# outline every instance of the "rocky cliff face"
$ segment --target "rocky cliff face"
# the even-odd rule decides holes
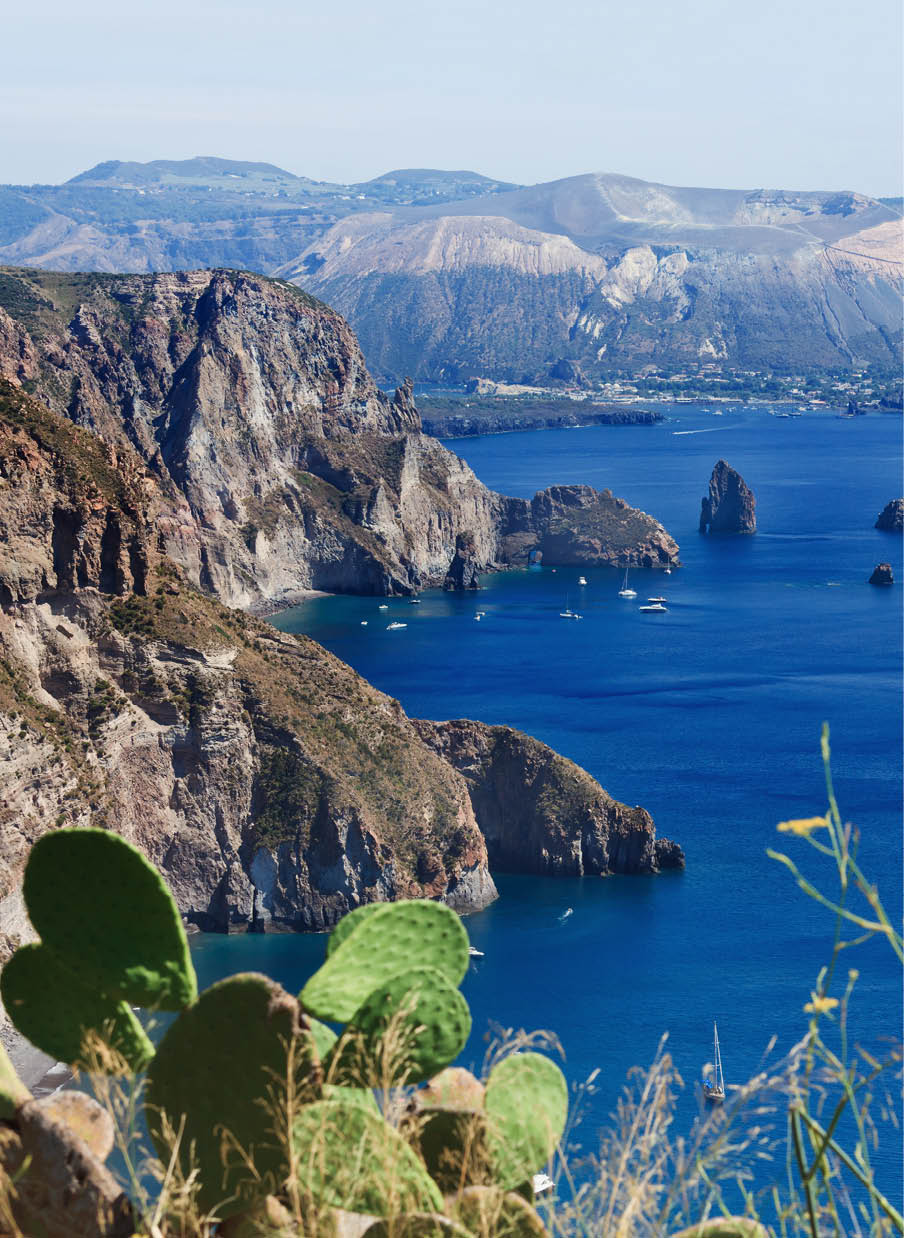
[[[461,533],[470,537],[478,570],[517,561],[548,529],[535,524],[529,504],[494,494],[480,483],[466,464],[422,432],[409,383],[390,400],[374,386],[351,331],[338,315],[290,285],[236,272],[194,272],[156,276],[66,276],[8,270],[0,273],[0,374],[39,396],[48,407],[96,434],[114,453],[130,447],[160,491],[155,523],[161,548],[184,569],[189,582],[233,605],[286,600],[307,589],[400,594],[445,581]],[[658,559],[647,544],[665,532],[647,517],[637,546],[624,543],[625,524],[608,499],[600,499],[594,519],[600,561]],[[580,507],[582,525],[593,513],[592,492],[586,491]],[[545,546],[549,559],[562,538]]]
[[[683,868],[685,859],[680,847],[666,839],[657,839],[652,817],[640,807],[631,808],[609,796],[588,773],[535,739],[504,726],[492,726],[468,720],[435,723],[420,720],[413,723],[423,741],[464,776],[478,823],[485,837],[491,866],[497,871],[573,876],[655,872],[665,868]]]
[[[307,638],[291,638],[200,593],[153,547],[148,516],[164,501],[130,449],[123,447],[114,465],[102,443],[7,384],[0,384],[0,729],[0,770],[4,791],[0,820],[0,928],[10,941],[27,930],[18,891],[28,846],[43,832],[65,823],[106,825],[134,841],[163,871],[184,914],[207,929],[272,922],[305,929],[324,928],[360,902],[414,895],[440,897],[466,910],[496,897],[481,837],[462,778],[422,743],[398,704],[372,688],[343,664]]]
[[[876,520],[875,528],[885,531],[898,532],[904,530],[904,498],[899,498],[890,501],[884,508]]]
[[[869,579],[868,583],[875,585],[892,585],[894,581],[892,566],[886,562],[880,562],[874,569]]]
[[[732,534],[747,534],[756,532],[756,501],[754,495],[738,472],[728,465],[724,459],[720,459],[714,467],[710,481],[708,495],[702,499],[699,529],[701,533]]]
[[[0,781],[0,961],[28,931],[19,890],[27,852],[37,836],[64,824],[100,824],[134,841],[165,874],[184,916],[205,928],[325,928],[359,903],[415,895],[440,897],[462,910],[483,906],[495,896],[482,825],[504,868],[518,848],[502,815],[504,804],[523,803],[513,829],[528,831],[539,871],[651,871],[681,857],[655,840],[648,814],[614,803],[587,775],[534,741],[507,729],[450,723],[447,734],[410,721],[399,706],[309,639],[289,636],[200,592],[158,547],[155,527],[171,500],[129,445],[112,446],[0,379]],[[478,782],[472,779],[472,750],[486,766]]]
[[[337,306],[355,326],[370,364],[379,373],[412,372],[419,378],[469,374],[538,381],[577,364],[587,376],[649,364],[673,368],[710,360],[741,368],[848,365],[854,360],[893,364],[900,333],[901,219],[893,209],[862,195],[679,188],[612,175],[587,175],[439,207],[399,208],[341,219],[279,271]]]

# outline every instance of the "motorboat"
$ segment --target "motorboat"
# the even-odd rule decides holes
[[[635,590],[629,588],[628,583],[628,569],[626,568],[622,587],[618,592],[618,596],[625,598],[634,598],[638,595]]]
[[[409,605],[417,605],[421,604],[421,598],[411,598],[407,601]]]
[[[648,597],[647,602],[650,603],[657,603],[664,604],[667,602],[667,598],[660,596],[654,597]]]
[[[532,1187],[534,1195],[538,1196],[553,1189],[555,1184],[551,1177],[547,1174],[542,1172],[532,1175]]]
[[[577,582],[579,586],[587,586],[587,581],[584,576],[580,576]]]
[[[368,625],[368,621],[366,620],[362,620],[361,622],[361,626],[366,626]]]
[[[638,611],[645,613],[667,613],[667,607],[660,602],[653,602],[655,603],[640,606]]]
[[[387,630],[397,630],[402,629],[407,627],[407,624],[402,622],[395,621],[387,625]]]
[[[378,607],[379,610],[385,610],[389,609],[388,604],[380,604]]]
[[[469,946],[469,956],[473,958],[481,958],[485,957],[485,953],[477,949],[473,946]]]

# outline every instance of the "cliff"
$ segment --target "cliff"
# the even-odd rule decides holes
[[[708,495],[702,499],[699,531],[721,534],[747,534],[756,532],[756,501],[754,495],[738,472],[728,465],[724,459],[720,459],[714,467],[709,486]]]
[[[0,374],[38,396],[48,407],[96,434],[114,453],[130,447],[160,491],[156,524],[160,547],[183,569],[189,582],[234,606],[286,601],[308,589],[404,594],[445,580],[461,534],[471,538],[477,570],[521,561],[542,541],[547,559],[563,541],[558,525],[553,543],[528,503],[495,494],[482,485],[465,463],[422,432],[409,384],[388,399],[372,381],[354,337],[342,317],[291,285],[240,272],[198,271],[156,276],[53,275],[48,272],[0,270]],[[638,513],[636,544],[625,541],[624,511],[587,491],[580,502],[582,530],[592,518],[600,562],[677,561],[677,548],[655,521]],[[582,554],[594,553],[582,532]]]
[[[885,531],[899,532],[904,530],[904,499],[900,498],[889,501],[875,522],[875,528]]]
[[[329,301],[348,316],[376,373],[413,373],[419,380],[484,375],[518,382],[543,381],[576,364],[588,378],[647,365],[676,369],[709,361],[740,369],[827,368],[872,363],[896,365],[900,339],[901,218],[892,208],[858,193],[706,189],[663,185],[617,175],[587,174],[462,202],[415,208],[391,207],[343,217],[279,271]]]
[[[612,798],[587,772],[537,740],[505,726],[492,726],[468,720],[432,722],[418,720],[413,723],[422,740],[461,774],[467,784],[475,816],[485,838],[490,864],[496,871],[573,876],[655,872],[665,868],[684,868],[682,848],[666,839],[657,839],[652,817],[640,806],[632,808]]]
[[[739,369],[837,368],[874,362],[896,367],[900,348],[901,219],[894,206],[851,191],[739,190],[678,187],[612,174],[588,174],[534,186],[515,186],[462,171],[402,170],[355,185],[324,184],[258,163],[193,158],[140,164],[108,161],[60,186],[0,186],[0,262],[63,271],[165,271],[223,266],[283,273],[338,307],[358,332],[371,367],[382,375],[441,379],[485,374],[510,380],[545,379],[577,364],[588,378],[650,364],[672,369],[714,360]]]
[[[483,828],[505,867],[509,862],[488,792],[477,798],[458,749],[410,721],[399,706],[310,639],[285,635],[199,591],[158,547],[157,525],[172,500],[129,445],[112,446],[0,379],[0,781],[0,961],[28,931],[19,890],[25,858],[36,837],[62,824],[101,824],[134,841],[165,874],[184,916],[204,928],[324,928],[362,902],[417,895],[440,897],[462,910],[481,907],[495,897]],[[486,754],[487,774],[510,803],[522,800],[534,847],[551,855],[549,871],[650,871],[666,862],[647,814],[612,802],[587,775],[534,741],[508,729],[448,724]],[[565,800],[575,809],[560,817]]]
[[[462,779],[423,743],[398,705],[312,641],[287,636],[202,594],[154,547],[150,519],[163,499],[128,447],[113,462],[99,441],[6,384],[0,384],[0,732],[0,775],[5,789],[0,817],[0,925],[8,948],[26,929],[18,889],[28,847],[42,832],[63,824],[105,824],[136,843],[163,871],[185,916],[208,929],[272,922],[305,929],[324,928],[360,902],[414,895],[438,896],[463,909],[481,906],[495,897],[484,845]]]

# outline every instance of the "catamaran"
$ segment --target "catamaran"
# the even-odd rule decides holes
[[[619,591],[618,596],[625,598],[633,598],[637,596],[636,591],[628,587],[628,568],[626,568],[622,587]]]
[[[717,1029],[714,1021],[714,1064],[704,1068],[704,1076],[703,1089],[704,1099],[710,1104],[722,1104],[725,1098],[725,1091]]]

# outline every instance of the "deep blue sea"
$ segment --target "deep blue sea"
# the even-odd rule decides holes
[[[764,851],[779,844],[829,891],[831,874],[803,842],[775,833],[778,820],[820,814],[826,807],[818,740],[823,719],[831,724],[834,775],[842,813],[862,830],[861,859],[891,909],[899,913],[901,893],[901,642],[902,538],[872,527],[885,502],[902,493],[901,419],[878,414],[847,421],[825,413],[788,419],[726,405],[721,417],[705,406],[672,407],[664,424],[516,433],[448,443],[491,488],[525,497],[552,483],[582,482],[613,491],[658,518],[679,542],[683,566],[672,573],[632,572],[637,601],[619,599],[620,573],[586,568],[587,587],[578,587],[578,569],[546,567],[487,576],[477,597],[428,592],[419,607],[397,598],[382,612],[374,598],[324,597],[278,617],[278,627],[314,636],[417,717],[468,717],[521,727],[584,766],[616,797],[648,808],[661,834],[680,841],[687,855],[686,872],[649,878],[540,879],[498,875],[499,901],[465,921],[473,943],[486,953],[464,981],[475,1029],[462,1061],[479,1063],[488,1025],[554,1029],[566,1048],[565,1072],[574,1083],[601,1068],[584,1126],[585,1148],[612,1108],[630,1066],[650,1062],[663,1032],[684,1079],[692,1083],[711,1056],[712,1020],[718,1020],[727,1083],[752,1075],[771,1036],[785,1049],[805,1032],[804,1004],[831,946],[832,923]],[[260,968],[296,991],[323,957],[323,936],[196,938],[195,959],[203,984],[237,969]],[[887,947],[874,940],[844,961],[861,971],[851,1018],[852,1036],[871,1046],[901,1031],[901,976]],[[696,532],[701,498],[719,456],[738,469],[757,495],[758,533],[748,538],[710,539]],[[867,578],[880,560],[891,562],[898,583],[892,588],[869,587]],[[668,597],[668,614],[640,615],[637,605],[660,591]],[[886,1139],[878,1159],[888,1173],[898,1173],[898,1144]],[[692,1086],[679,1101],[679,1121],[697,1111]],[[585,617],[578,623],[558,617],[566,602]],[[402,631],[385,630],[393,618],[408,624]]]

